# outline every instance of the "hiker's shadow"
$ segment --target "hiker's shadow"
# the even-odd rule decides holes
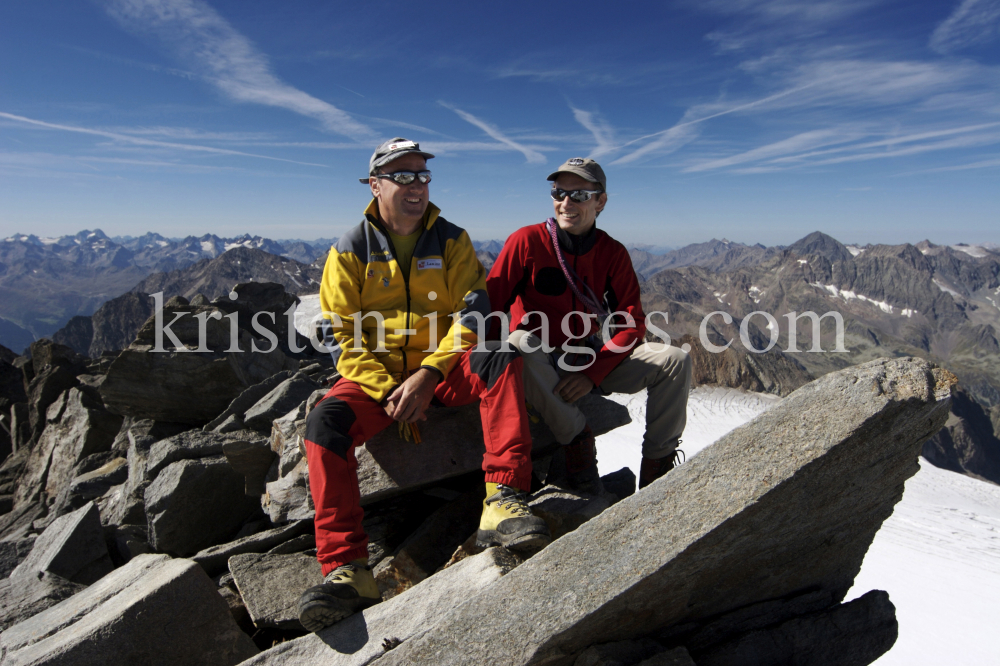
[[[363,613],[356,613],[317,633],[317,636],[334,651],[346,654],[354,654],[367,645],[370,639],[366,620]],[[374,648],[381,652],[381,647],[376,645]]]

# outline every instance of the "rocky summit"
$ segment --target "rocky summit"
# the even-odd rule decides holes
[[[265,354],[230,350],[233,338],[244,351],[268,336],[227,319],[286,308],[295,301],[280,285],[243,284],[237,286],[236,298],[173,298],[141,325],[124,350],[89,359],[63,343],[34,343],[31,358],[4,353],[6,447],[0,482],[0,666],[129,663],[190,666],[252,664],[562,664],[576,666],[781,663],[870,664],[896,641],[897,623],[891,599],[879,589],[843,604],[874,535],[899,500],[924,443],[948,420],[954,376],[918,358],[879,360],[827,374],[811,383],[802,369],[779,359],[750,366],[737,355],[697,363],[700,372],[788,397],[640,492],[628,469],[604,476],[600,496],[562,488],[565,462],[544,422],[532,422],[534,476],[529,504],[549,526],[555,541],[535,554],[477,548],[475,538],[482,506],[482,434],[477,407],[432,409],[418,445],[389,428],[356,451],[371,566],[384,602],[313,635],[298,622],[296,602],[303,589],[320,582],[304,439],[306,415],[339,377],[328,356],[292,351],[290,342]],[[583,405],[595,434],[629,423],[629,410],[613,401],[589,394]],[[985,417],[956,392],[966,430],[985,428]],[[157,316],[173,322],[174,339],[156,341]],[[295,335],[277,320],[266,333],[291,342]]]

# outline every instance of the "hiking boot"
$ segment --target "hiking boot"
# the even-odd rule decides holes
[[[675,451],[660,459],[655,459],[642,457],[638,487],[641,489],[649,485],[654,481],[664,475],[676,466],[682,463],[685,459],[683,451],[676,449]]]
[[[563,446],[563,450],[565,454],[568,482],[571,488],[588,494],[597,495],[601,493],[602,487],[598,470],[595,439],[589,426],[586,426],[570,443]]]
[[[326,576],[323,584],[309,588],[301,596],[298,603],[299,621],[307,631],[317,632],[355,613],[380,602],[381,596],[366,558],[361,558],[344,565],[339,566]]]
[[[498,546],[518,551],[539,549],[547,545],[551,540],[549,529],[543,519],[533,515],[527,504],[525,494],[513,487],[487,482],[486,487],[487,496],[484,500],[484,507],[480,525],[477,535],[477,546],[483,548]]]

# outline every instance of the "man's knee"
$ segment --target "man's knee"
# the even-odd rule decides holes
[[[489,391],[508,369],[513,364],[520,360],[521,355],[517,348],[512,346],[507,352],[498,343],[487,344],[485,350],[474,349],[469,352],[469,369],[484,382]]]
[[[662,347],[661,349],[649,352],[653,363],[668,371],[673,377],[681,374],[690,375],[692,366],[692,361],[690,355],[679,347],[670,345],[657,345]]]
[[[515,349],[525,358],[526,362],[547,362],[547,355],[543,348],[545,343],[536,335],[530,332],[521,330],[518,330],[511,333],[509,337],[509,344]]]
[[[317,404],[308,414],[306,420],[306,432],[305,439],[334,453],[346,460],[348,452],[352,444],[352,439],[349,433],[356,419],[356,415],[347,402],[335,396],[330,396]]]

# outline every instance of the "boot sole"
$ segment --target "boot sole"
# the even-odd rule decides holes
[[[342,599],[330,596],[326,596],[299,604],[299,621],[307,631],[316,633],[352,615],[376,604],[381,600],[359,598],[355,599]]]
[[[476,547],[481,548],[486,548],[498,546],[517,551],[531,551],[540,549],[546,546],[551,542],[551,538],[548,534],[540,532],[508,536],[506,538],[496,530],[486,530],[480,529],[477,533]]]

